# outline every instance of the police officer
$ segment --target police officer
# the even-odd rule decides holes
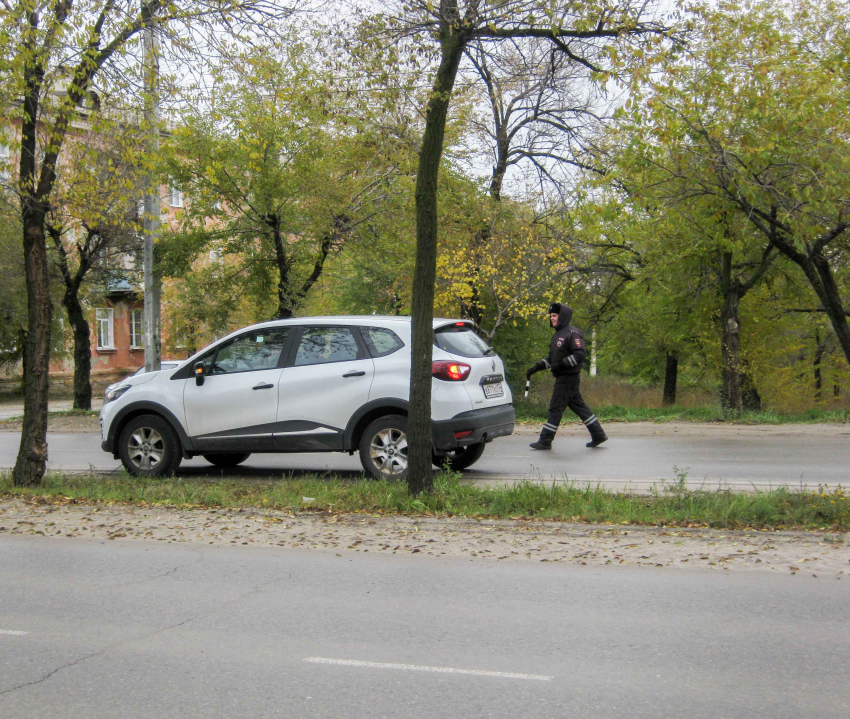
[[[549,450],[565,410],[568,406],[583,422],[590,432],[591,440],[586,447],[596,447],[608,439],[598,420],[582,399],[579,388],[581,370],[587,352],[581,332],[570,324],[573,312],[569,306],[559,303],[552,303],[548,309],[550,321],[555,330],[550,346],[549,355],[527,370],[527,379],[533,374],[544,369],[550,369],[556,380],[548,414],[548,421],[543,427],[539,440],[529,445],[535,450]]]

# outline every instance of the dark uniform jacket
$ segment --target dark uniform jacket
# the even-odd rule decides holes
[[[571,308],[565,304],[560,304],[559,317],[551,343],[548,357],[540,361],[544,367],[550,370],[555,377],[577,374],[580,372],[587,354],[584,340],[581,332],[570,324],[573,312]]]

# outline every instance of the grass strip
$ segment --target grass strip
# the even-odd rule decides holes
[[[404,483],[364,479],[346,480],[333,477],[283,478],[274,480],[190,478],[143,479],[121,476],[48,474],[37,488],[14,488],[9,474],[0,475],[0,496],[15,497],[41,502],[69,502],[124,503],[145,506],[171,506],[187,508],[269,508],[299,512],[359,513],[486,518],[541,519],[606,524],[630,524],[741,529],[798,529],[846,531],[850,528],[850,492],[840,486],[834,489],[822,488],[817,492],[792,491],[786,488],[754,493],[695,490],[684,487],[684,476],[672,484],[663,485],[650,495],[636,495],[594,487],[555,483],[547,485],[526,482],[500,487],[478,487],[461,482],[458,473],[438,473],[433,493],[410,496]]]
[[[758,411],[745,410],[740,417],[733,416],[719,407],[704,407],[686,408],[674,406],[657,408],[632,408],[619,405],[603,405],[594,408],[596,416],[603,422],[724,422],[736,424],[766,424],[770,425],[836,422],[850,422],[850,411],[829,411],[813,409],[800,413],[779,413],[768,410]],[[547,418],[547,406],[535,405],[518,401],[516,405],[518,420],[528,422],[545,422]]]

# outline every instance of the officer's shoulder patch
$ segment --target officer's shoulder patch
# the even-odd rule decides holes
[[[577,347],[581,347],[581,340],[579,337],[575,337],[575,344]]]
[[[562,346],[563,342],[562,338],[557,341],[557,345],[558,347]]]

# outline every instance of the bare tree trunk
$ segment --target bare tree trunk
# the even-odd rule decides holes
[[[724,301],[721,313],[721,333],[722,377],[721,400],[723,408],[735,416],[740,416],[742,409],[740,369],[740,349],[738,312],[739,300],[739,285],[732,277],[732,252],[724,252],[722,259],[721,289]]]
[[[667,406],[675,405],[677,394],[678,358],[678,354],[674,351],[668,351],[666,355],[665,379],[663,392],[662,405]]]
[[[269,216],[268,222],[272,230],[276,257],[276,263],[279,274],[279,279],[277,287],[278,307],[274,319],[290,319],[293,315],[293,301],[291,283],[291,272],[290,261],[287,255],[281,230],[280,219],[276,216]]]
[[[762,411],[762,399],[752,376],[746,369],[746,361],[743,361],[740,376],[742,405],[743,409],[754,411]]]
[[[92,393],[91,378],[91,355],[90,328],[84,314],[83,309],[76,292],[66,289],[62,302],[68,313],[69,321],[73,328],[74,346],[73,350],[74,360],[74,409],[91,410]]]
[[[826,349],[826,343],[821,341],[820,332],[816,329],[815,333],[816,349],[813,365],[814,382],[815,386],[814,391],[814,398],[817,403],[822,400],[822,385],[821,362]]]
[[[19,451],[13,473],[14,486],[33,486],[39,484],[45,473],[47,460],[47,428],[48,390],[52,308],[50,296],[49,277],[44,228],[46,209],[43,204],[27,198],[23,200],[22,212],[28,309],[28,326],[24,362],[24,418]]]
[[[83,248],[79,248],[79,265],[75,274],[71,274],[66,251],[62,242],[62,231],[48,222],[45,227],[56,248],[60,273],[65,286],[62,302],[67,311],[74,338],[74,409],[91,410],[92,391],[90,378],[91,367],[90,329],[79,299],[79,290],[83,280],[91,265],[92,257],[97,254],[99,247],[95,244],[94,253],[90,252],[90,235]]]
[[[426,123],[420,152],[415,194],[417,239],[411,314],[412,330],[410,404],[408,423],[408,493],[413,494],[431,490],[433,484],[431,398],[433,338],[433,314],[437,253],[437,181],[443,148],[446,118],[456,74],[464,48],[464,40],[457,32],[457,28],[444,22],[441,32],[441,60],[426,113]]]

